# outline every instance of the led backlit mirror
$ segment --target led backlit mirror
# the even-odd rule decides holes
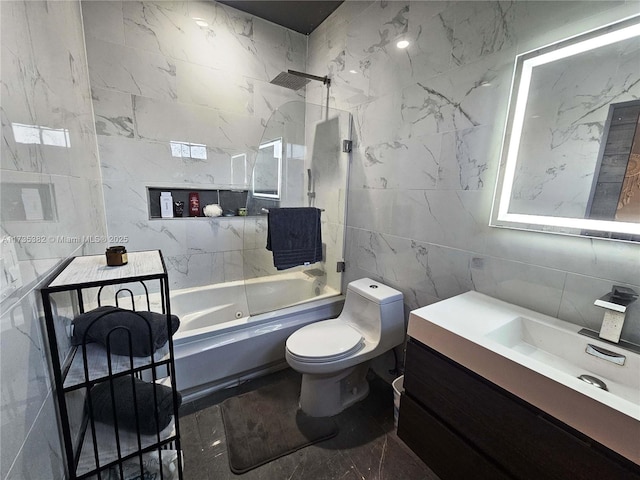
[[[640,17],[635,17],[517,56],[509,110],[491,222],[495,226],[633,241],[640,241],[640,85]]]
[[[254,168],[253,175],[252,191],[255,197],[262,197],[266,198],[279,199],[280,195],[282,171],[282,138],[260,144]]]

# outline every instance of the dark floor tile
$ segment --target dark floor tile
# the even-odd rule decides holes
[[[436,476],[396,437],[393,424],[393,391],[390,385],[374,375],[370,377],[370,395],[365,399],[333,418],[341,429],[336,437],[304,448],[237,476],[230,470],[223,422],[219,404],[227,398],[244,393],[281,380],[300,383],[301,377],[297,372],[288,369],[261,378],[249,381],[237,387],[220,391],[182,407],[180,420],[185,462],[185,480],[277,480],[281,479],[304,480],[364,479],[369,480],[438,480]]]
[[[208,480],[209,476],[206,474],[206,465],[203,459],[202,441],[199,432],[197,418],[193,415],[191,416],[184,416],[180,418],[181,447],[183,454],[184,476],[185,480]],[[205,474],[201,473],[205,468]]]

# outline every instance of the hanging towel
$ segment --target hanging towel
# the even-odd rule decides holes
[[[270,208],[268,216],[267,249],[273,252],[274,265],[279,271],[301,265],[311,264],[322,260],[322,247],[320,210],[316,208],[301,207],[297,208]]]

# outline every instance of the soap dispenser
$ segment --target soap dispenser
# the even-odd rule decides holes
[[[161,218],[173,218],[174,215],[173,210],[173,203],[172,196],[171,192],[161,192],[160,197]]]

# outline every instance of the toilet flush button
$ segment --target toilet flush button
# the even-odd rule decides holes
[[[378,287],[378,285],[373,284],[368,287],[370,288],[377,289]]]

